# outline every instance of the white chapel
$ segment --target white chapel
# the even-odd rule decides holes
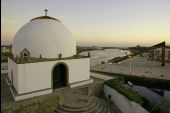
[[[47,11],[45,15],[46,16],[42,16],[31,19],[29,22],[19,29],[19,30],[16,34],[14,39],[12,43],[12,49],[13,57],[8,58],[8,77],[7,82],[10,87],[10,89],[15,101],[21,100],[38,96],[52,93],[56,88],[67,87],[71,88],[91,83],[94,81],[90,77],[90,56],[81,56],[77,54],[76,47],[76,43],[70,31],[62,24],[60,20],[54,18],[47,15]]]

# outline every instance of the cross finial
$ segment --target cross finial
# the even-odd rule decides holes
[[[45,10],[45,16],[47,16],[47,11],[49,10],[45,9],[44,12]]]

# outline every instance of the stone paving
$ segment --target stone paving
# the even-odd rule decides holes
[[[64,104],[57,109],[56,109],[54,113],[110,113],[115,113],[113,109],[112,112],[111,111],[110,107],[107,105],[109,105],[106,100],[100,98],[88,96],[84,96],[75,94],[74,97],[70,92],[69,94],[73,96],[70,96],[66,97],[66,101],[65,99]]]
[[[1,62],[1,70],[5,70],[8,69],[8,63],[6,62]]]
[[[133,57],[118,63],[111,63],[99,64],[95,66],[92,66],[91,69],[92,70],[98,71],[109,72],[121,74],[125,74],[138,76],[142,76],[154,78],[167,79],[169,79],[170,81],[170,63],[165,63],[167,64],[163,67],[160,62],[150,61],[146,60],[146,58],[144,57],[134,56],[136,57]]]
[[[2,62],[1,65],[1,74],[9,73],[8,72],[8,63],[6,62]]]
[[[7,74],[1,74],[1,105],[5,103],[10,103],[14,102],[14,100],[10,91],[9,87],[6,82],[5,79],[7,76]]]
[[[65,97],[63,105],[59,106],[60,107],[53,112],[56,113],[121,113],[117,107],[112,105],[110,102],[103,98],[92,96],[87,95],[87,90],[85,90],[86,86],[81,86],[81,87],[65,90]],[[97,82],[102,82],[104,81],[97,80]]]

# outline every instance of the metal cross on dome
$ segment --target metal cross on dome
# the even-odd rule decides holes
[[[45,16],[47,16],[48,9],[47,11],[47,9],[43,10],[45,11]]]

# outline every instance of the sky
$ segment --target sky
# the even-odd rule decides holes
[[[48,9],[48,15],[58,19],[71,31],[78,45],[91,46],[91,45],[104,46],[117,46],[121,47],[141,45],[142,46],[151,46],[166,40],[166,45],[170,45],[170,0],[1,0],[1,44],[11,44],[11,43],[17,32],[23,25],[27,23],[33,18],[44,15],[44,9]]]

